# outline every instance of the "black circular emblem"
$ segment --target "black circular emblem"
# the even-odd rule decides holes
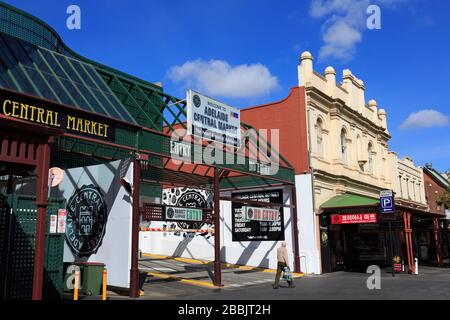
[[[96,253],[102,242],[105,232],[107,220],[107,208],[101,192],[93,185],[84,185],[74,193],[67,203],[67,216],[66,239],[72,250],[79,256],[89,256]]]
[[[197,108],[201,106],[201,100],[199,96],[198,95],[194,95],[193,98],[193,102],[194,104]]]
[[[250,221],[253,217],[253,210],[252,209],[248,209],[247,216],[249,220],[250,218]]]
[[[197,208],[204,208],[208,207],[207,202],[204,196],[200,192],[193,190],[189,190],[181,194],[176,203],[177,206]],[[177,222],[178,226],[183,229],[200,229],[205,224],[202,222]]]
[[[173,208],[168,208],[167,213],[167,218],[172,219],[173,219],[174,215],[174,211]]]

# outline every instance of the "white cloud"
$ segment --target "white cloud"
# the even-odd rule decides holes
[[[167,75],[169,79],[176,83],[182,82],[188,87],[216,96],[232,98],[248,98],[261,96],[269,93],[278,87],[278,78],[272,75],[267,67],[259,63],[248,65],[246,64],[231,66],[228,62],[220,60],[215,60],[205,61],[200,59],[193,61],[187,61],[182,65],[173,67],[168,71]]]
[[[394,8],[399,4],[405,2],[405,0],[317,0],[311,0],[309,11],[310,16],[317,19],[326,19],[321,28],[323,44],[320,49],[319,60],[327,58],[334,58],[345,62],[352,59],[356,49],[356,45],[362,41],[362,34],[366,27],[366,21],[368,17],[366,12],[368,5],[375,4],[388,8]]]
[[[403,129],[425,128],[436,127],[443,127],[448,125],[449,121],[448,117],[438,111],[431,109],[426,109],[411,113],[405,121],[401,124],[400,128]]]
[[[354,50],[355,45],[362,40],[361,32],[351,25],[342,20],[338,20],[329,27],[324,29],[323,36],[324,45],[320,48],[319,59],[323,59],[329,57],[334,57],[340,60],[345,61],[349,60],[353,56]]]

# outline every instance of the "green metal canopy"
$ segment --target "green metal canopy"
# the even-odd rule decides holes
[[[187,104],[185,100],[174,97],[164,92],[162,87],[112,68],[84,57],[69,48],[52,28],[40,19],[0,1],[0,89],[9,89],[14,91],[105,116],[121,121],[116,124],[114,141],[108,144],[72,136],[64,135],[57,138],[52,149],[51,164],[66,168],[70,168],[128,158],[131,152],[139,152],[149,157],[146,162],[147,172],[142,174],[143,178],[153,182],[190,183],[194,185],[201,185],[210,183],[213,171],[211,165],[198,164],[190,165],[184,161],[177,167],[170,166],[171,152],[171,136],[175,129],[186,128]],[[245,163],[222,164],[218,167],[227,171],[221,181],[221,188],[232,188],[294,183],[294,173],[292,165],[255,129],[246,123],[241,123],[242,129],[249,134],[243,140],[243,150],[245,154]],[[262,175],[258,166],[270,160],[269,155],[280,163],[278,172],[273,175]],[[197,148],[191,147],[191,164]],[[232,158],[237,159],[236,150],[231,150]],[[267,150],[266,154],[254,150]],[[206,148],[206,144],[202,144],[202,152]],[[257,159],[260,154],[263,159]]]
[[[338,195],[330,199],[321,205],[321,209],[340,208],[346,207],[365,206],[373,206],[379,204],[379,199],[376,199],[359,195],[351,194],[345,194],[341,195]]]
[[[134,119],[91,65],[58,53],[31,44],[0,32],[0,87],[14,90],[18,92],[32,95],[99,114],[103,115],[130,123],[136,124]]]

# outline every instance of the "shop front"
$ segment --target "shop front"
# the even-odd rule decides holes
[[[402,256],[405,251],[402,220],[396,215],[388,220],[380,213],[379,200],[356,195],[345,194],[333,198],[322,205],[320,217],[320,235],[323,272],[348,271],[358,271],[365,272],[368,266],[375,265],[384,268],[391,266],[391,257]]]
[[[323,272],[348,271],[356,271],[365,272],[368,266],[374,265],[390,270],[394,263],[398,264],[401,271],[412,273],[416,271],[415,264],[423,265],[438,266],[442,264],[442,255],[443,249],[441,245],[441,233],[443,223],[439,222],[439,217],[414,207],[407,206],[403,203],[397,203],[397,209],[395,214],[382,214],[379,205],[379,200],[356,195],[346,194],[334,197],[322,205],[320,217],[320,235]]]

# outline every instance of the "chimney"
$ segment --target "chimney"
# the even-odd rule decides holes
[[[310,80],[313,74],[313,57],[310,52],[306,51],[301,54],[298,68],[299,86],[305,86],[307,82],[310,82]]]
[[[327,83],[326,84],[326,92],[330,97],[334,97],[334,91],[336,87],[336,73],[333,67],[329,66],[325,69],[324,75]]]
[[[381,127],[387,130],[387,124],[386,115],[386,111],[383,109],[379,109],[378,112],[378,118],[380,119],[381,123]]]
[[[375,123],[379,124],[380,120],[379,122],[378,111],[377,104],[376,100],[372,99],[370,101],[369,99],[368,106],[369,108],[372,112],[372,118],[371,120]]]

